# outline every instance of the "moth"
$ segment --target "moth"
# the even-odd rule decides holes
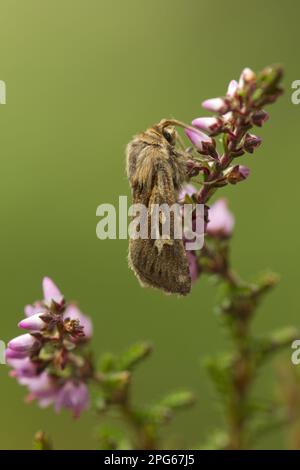
[[[148,211],[147,215],[150,223],[152,204],[166,204],[171,207],[174,203],[178,202],[179,191],[187,177],[186,167],[187,153],[177,148],[178,135],[173,124],[177,125],[177,121],[164,119],[145,131],[135,136],[132,141],[128,144],[126,152],[126,169],[132,192],[133,203],[146,205]],[[169,294],[187,295],[191,289],[191,279],[187,257],[182,239],[175,239],[173,235],[174,216],[171,220],[170,239],[158,239],[144,238],[130,239],[128,259],[129,265],[142,285],[160,289]]]

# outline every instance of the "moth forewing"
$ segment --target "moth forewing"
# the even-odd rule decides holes
[[[127,173],[132,190],[133,204],[145,204],[148,215],[148,239],[136,238],[129,240],[129,265],[133,270],[142,285],[154,287],[163,290],[167,293],[173,293],[181,295],[189,294],[191,287],[191,280],[188,263],[182,238],[178,233],[178,215],[174,209],[178,199],[178,193],[185,178],[186,172],[186,158],[184,154],[176,149],[176,130],[165,125],[165,120],[146,131],[136,136],[127,147]],[[153,214],[158,206],[158,214],[154,230],[155,236],[153,239],[152,223]],[[169,235],[165,232],[169,222]],[[162,206],[169,209],[159,211]],[[164,219],[166,213],[168,217]]]

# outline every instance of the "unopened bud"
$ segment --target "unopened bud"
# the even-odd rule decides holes
[[[248,178],[250,171],[248,167],[241,165],[237,165],[235,166],[230,168],[229,171],[226,176],[229,183],[234,184],[235,184]]]
[[[262,141],[263,140],[259,137],[253,134],[247,134],[244,143],[244,149],[249,153],[253,153],[255,149],[261,145]]]
[[[253,114],[252,119],[253,124],[259,127],[263,127],[261,126],[269,119],[269,115],[266,111],[262,110],[260,110]]]
[[[217,97],[218,98],[214,98],[206,100],[202,103],[202,107],[207,110],[212,112],[216,112],[222,114],[226,113],[229,109],[228,103],[223,98]]]

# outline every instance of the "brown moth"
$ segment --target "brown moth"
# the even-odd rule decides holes
[[[178,122],[164,119],[150,128],[134,137],[127,147],[127,173],[132,190],[133,202],[137,204],[144,204],[147,208],[148,222],[151,217],[151,208],[153,204],[166,204],[170,207],[178,201],[178,195],[182,185],[186,178],[186,169],[187,153],[176,148],[177,133],[172,124]],[[142,286],[148,286],[160,289],[169,294],[187,295],[191,289],[191,279],[187,257],[182,239],[174,239],[172,227],[174,223],[174,213],[170,220],[171,229],[170,239],[151,239],[150,235],[147,239],[138,238],[129,240],[129,265],[136,275]]]

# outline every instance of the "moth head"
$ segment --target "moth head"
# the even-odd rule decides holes
[[[176,133],[175,127],[171,126],[167,126],[169,127],[164,127],[162,130],[162,134],[169,144],[174,145],[175,145],[177,136],[177,131]]]

